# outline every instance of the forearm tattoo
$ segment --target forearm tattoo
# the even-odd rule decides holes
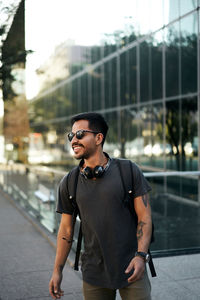
[[[69,239],[67,239],[64,237],[61,238],[66,241],[66,242],[70,244],[71,243],[75,240]]]
[[[148,201],[148,194],[144,194],[143,196],[142,194],[142,199],[145,206],[146,207],[147,207]]]
[[[138,224],[137,229],[137,240],[140,240],[143,236],[143,227],[146,223],[142,221],[141,220]]]
[[[74,239],[73,241],[73,235],[71,234],[72,235],[67,235],[62,237],[63,241],[64,240],[69,244],[73,243]]]

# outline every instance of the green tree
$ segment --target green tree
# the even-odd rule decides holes
[[[3,133],[5,138],[6,143],[12,143],[17,151],[18,156],[17,160],[25,162],[27,161],[27,155],[26,151],[28,134],[29,134],[29,124],[27,110],[27,104],[24,89],[24,79],[26,55],[32,51],[25,51],[24,21],[24,0],[16,2],[16,0],[12,6],[2,6],[6,3],[2,1],[0,3],[0,12],[6,14],[7,18],[5,18],[4,22],[0,27],[1,40],[3,40],[0,45],[1,58],[0,73],[0,87],[3,93],[4,109]]]

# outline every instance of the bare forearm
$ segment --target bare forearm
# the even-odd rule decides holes
[[[148,251],[151,238],[152,230],[152,221],[150,216],[146,216],[138,220],[137,232],[138,250],[139,251],[146,252]]]
[[[135,198],[134,201],[134,205],[135,209],[138,219],[137,231],[138,251],[144,252],[148,252],[149,246],[151,239],[152,230],[152,226],[151,209],[149,199],[149,194],[145,194],[143,195]]]
[[[57,239],[57,248],[55,261],[54,266],[54,270],[61,271],[62,271],[63,268],[66,262],[68,256],[71,249],[73,237],[73,231],[68,231],[68,232],[62,227],[60,227],[58,232]]]

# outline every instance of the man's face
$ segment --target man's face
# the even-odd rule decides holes
[[[74,157],[77,159],[87,159],[96,152],[98,143],[97,140],[97,135],[94,134],[86,131],[82,139],[77,139],[76,134],[73,138],[71,142],[71,145],[74,152]],[[80,120],[76,122],[75,122],[72,128],[72,132],[75,133],[79,130],[91,130],[89,127],[89,122],[86,120]]]

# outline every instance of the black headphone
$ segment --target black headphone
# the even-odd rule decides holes
[[[108,167],[110,163],[110,158],[108,154],[104,152],[105,155],[108,159],[108,161],[105,167],[105,168],[102,166],[98,165],[94,168],[93,169],[89,167],[88,166],[84,168],[81,172],[82,175],[89,179],[91,179],[95,177],[96,178],[98,178],[102,176],[103,175],[105,171]],[[84,161],[83,159],[80,163],[80,167],[82,167],[84,163]]]
[[[89,167],[85,167],[82,171],[82,173],[86,178],[91,179],[95,177],[96,178],[98,178],[102,176],[105,170],[104,167],[98,165],[93,169]]]

